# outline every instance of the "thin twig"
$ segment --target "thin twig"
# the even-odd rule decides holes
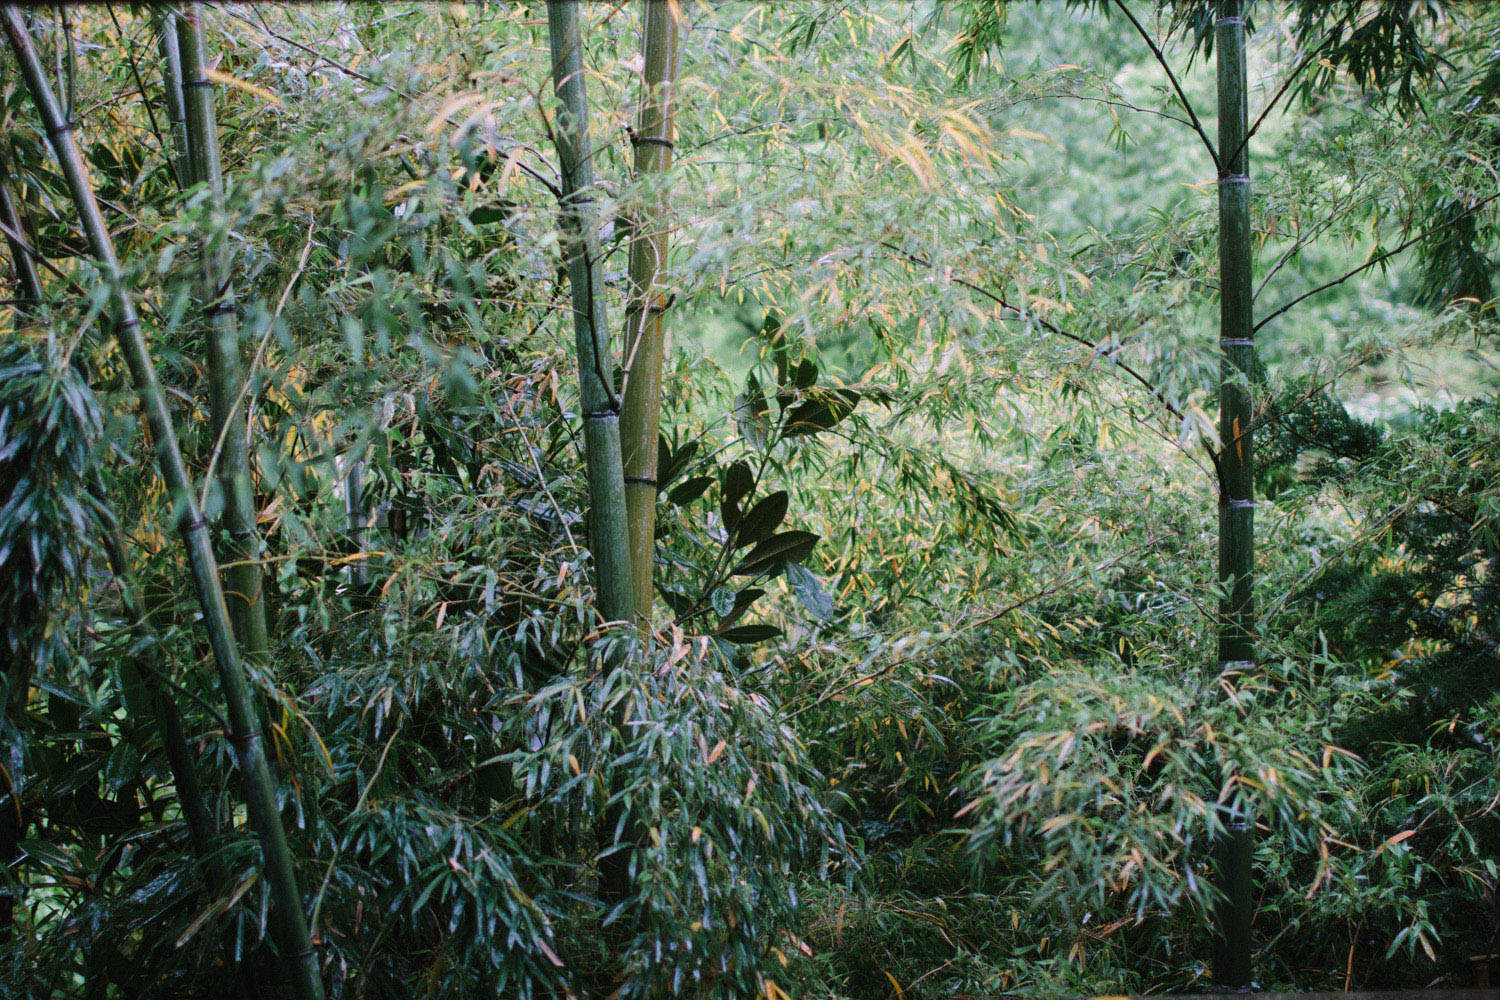
[[[1154,56],[1166,73],[1178,97],[1190,119],[1190,123],[1204,144],[1214,163],[1216,170],[1221,173],[1223,169],[1222,162],[1214,145],[1206,133],[1193,107],[1189,101],[1162,51],[1137,19],[1125,5],[1123,0],[1113,0],[1130,21],[1138,33],[1150,48]]]
[[[1283,314],[1307,298],[1337,286],[1398,254],[1431,235],[1468,217],[1486,205],[1500,198],[1500,191],[1476,202],[1462,213],[1425,229],[1400,244],[1396,247],[1377,256],[1337,278],[1324,283],[1294,298],[1256,323],[1252,330],[1257,331],[1267,323]]]

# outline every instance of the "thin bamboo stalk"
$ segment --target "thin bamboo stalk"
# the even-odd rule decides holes
[[[1218,666],[1221,673],[1246,674],[1255,667],[1254,552],[1254,474],[1252,430],[1255,359],[1253,335],[1252,241],[1247,126],[1248,119],[1244,23],[1241,0],[1220,0],[1215,39],[1220,150],[1233,153],[1221,166],[1218,184],[1221,323],[1219,550],[1218,576],[1226,591],[1219,608]],[[1234,798],[1223,815],[1226,831],[1215,846],[1219,902],[1216,908],[1214,975],[1220,987],[1249,987],[1252,977],[1252,948],[1254,816]]]
[[[6,239],[20,295],[24,305],[30,307],[41,303],[44,294],[39,275],[29,249],[21,240],[25,233],[17,208],[10,192],[9,177],[2,157],[0,157],[0,222],[4,227]]]
[[[190,174],[187,115],[183,86],[183,73],[179,46],[176,14],[169,9],[153,8],[152,22],[163,67],[165,105],[173,139],[175,155],[172,165],[180,189],[185,189],[191,185]]]
[[[649,632],[654,598],[653,575],[657,490],[657,454],[664,346],[663,319],[669,302],[658,281],[668,253],[668,233],[664,224],[669,195],[660,186],[651,192],[635,222],[629,261],[630,298],[626,309],[624,383],[621,438],[630,539],[635,612],[644,630]],[[633,138],[635,174],[646,181],[669,170],[672,162],[674,131],[674,90],[680,59],[680,30],[681,10],[677,0],[644,0],[642,49],[644,62],[638,124]]]
[[[597,259],[596,221],[592,208],[594,187],[577,0],[548,0],[548,21],[555,90],[562,106],[554,134],[560,163],[560,220],[565,239],[579,369],[589,501],[590,545],[594,561],[600,615],[609,622],[635,623],[626,503],[619,433],[619,403],[611,390],[609,376],[612,366],[606,340],[607,322]],[[600,894],[608,911],[624,901],[629,891],[633,836],[625,809],[611,794],[611,803],[596,826],[600,846]],[[611,665],[623,664],[627,649],[618,643],[610,647]],[[622,934],[622,923],[617,922],[606,930],[613,946]],[[614,839],[619,830],[626,830],[621,844]]]
[[[202,248],[203,283],[200,303],[210,321],[208,364],[210,387],[210,439],[222,441],[216,469],[223,502],[224,537],[219,554],[228,567],[226,577],[232,623],[247,660],[262,667],[268,661],[268,635],[260,567],[261,547],[245,434],[233,426],[244,379],[234,289],[223,246]],[[205,73],[206,59],[201,3],[185,4],[176,20],[187,114],[186,135],[191,183],[207,185],[214,208],[223,208],[223,182],[211,81]]]
[[[226,701],[229,740],[234,750],[250,821],[260,841],[275,914],[274,922],[285,973],[299,1000],[321,1000],[324,996],[290,852],[279,812],[277,792],[261,743],[252,696],[233,634],[208,533],[183,461],[172,421],[130,294],[126,290],[110,234],[92,189],[73,134],[73,124],[64,118],[16,4],[0,4],[0,18],[73,199],[93,255],[114,299],[119,342],[156,448],[159,468],[168,488]]]
[[[590,144],[577,6],[575,0],[548,0],[548,16],[555,89],[562,106],[555,134],[561,169],[561,222],[565,237],[580,382],[590,506],[589,521],[600,611],[608,622],[633,622],[633,598],[620,437],[620,403],[610,386],[611,359],[606,338],[608,326],[601,277],[595,263],[598,253],[593,192],[595,185]]]

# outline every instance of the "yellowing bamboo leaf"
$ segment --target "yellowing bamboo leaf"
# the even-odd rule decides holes
[[[280,105],[281,99],[264,88],[233,76],[215,68],[205,68],[203,73],[211,79],[226,86],[254,95],[271,104]]]

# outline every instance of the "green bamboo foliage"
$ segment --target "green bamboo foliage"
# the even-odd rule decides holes
[[[621,434],[629,528],[635,611],[643,626],[649,631],[654,593],[653,568],[657,490],[657,454],[664,345],[663,320],[669,301],[658,281],[668,253],[668,233],[665,222],[668,194],[663,184],[652,191],[635,222],[629,261],[630,298],[626,311],[624,347],[625,369]],[[676,0],[644,0],[642,51],[644,62],[638,125],[633,137],[635,173],[645,180],[664,173],[671,167],[674,133],[674,90],[680,59],[681,9]]]
[[[601,613],[609,622],[634,620],[626,499],[620,447],[620,403],[610,384],[612,362],[607,341],[608,324],[598,261],[597,222],[593,207],[595,183],[590,143],[577,4],[571,0],[548,0],[548,19],[555,89],[562,106],[556,131],[561,177],[561,221],[567,243],[567,259],[579,369],[589,497],[590,539]]]
[[[150,696],[149,716],[157,725],[191,843],[211,890],[220,894],[228,885],[227,873],[214,850],[219,834],[201,787],[178,708],[162,680],[166,675],[154,642],[147,641],[145,651],[123,666],[126,689],[139,686]],[[131,580],[129,557],[123,534],[101,501],[99,505],[101,517],[107,521],[103,537],[106,560],[119,588],[124,610],[138,636],[148,638],[152,632],[145,606]]]
[[[1252,373],[1255,365],[1252,306],[1252,242],[1247,140],[1247,99],[1244,20],[1240,0],[1220,0],[1215,39],[1221,173],[1218,181],[1221,326],[1219,553],[1218,576],[1227,593],[1220,605],[1218,656],[1220,672],[1242,674],[1254,669],[1254,472],[1252,442]],[[1254,818],[1233,798],[1224,817],[1227,831],[1217,844],[1218,883],[1221,895],[1216,917],[1215,977],[1222,986],[1243,987],[1251,982],[1252,861],[1254,849]]]
[[[245,656],[253,663],[264,665],[267,659],[268,637],[260,567],[261,550],[245,432],[234,425],[244,377],[238,334],[234,289],[224,246],[202,248],[203,286],[200,302],[210,322],[208,365],[210,388],[210,428],[217,452],[217,476],[222,495],[225,538],[221,545],[221,557],[226,564],[231,619]],[[201,4],[187,4],[176,18],[187,117],[186,130],[190,183],[207,185],[213,206],[223,207],[223,182],[211,81],[207,76]]]
[[[219,832],[201,785],[180,712],[165,681],[167,671],[157,651],[144,602],[131,581],[127,545],[112,512],[104,502],[102,487],[95,505],[104,524],[103,542],[106,560],[119,588],[122,605],[135,633],[144,640],[143,651],[120,667],[132,723],[139,725],[149,718],[156,726],[188,833],[191,847],[211,897],[225,899],[232,889],[228,874],[218,850]],[[223,941],[228,968],[235,968],[234,980],[237,994],[248,999],[257,995],[247,967],[237,967],[238,945],[233,927],[226,926]],[[149,699],[149,708],[144,710],[131,704],[130,691],[143,691]]]
[[[14,4],[0,6],[0,17],[76,207],[91,250],[114,299],[118,339],[156,448],[158,463],[169,492],[226,701],[229,738],[236,757],[250,822],[260,840],[274,909],[274,925],[285,973],[298,1000],[321,1000],[323,992],[289,847],[279,812],[277,790],[263,750],[251,692],[233,634],[206,525],[185,468],[170,415],[130,294],[126,291],[111,237],[91,186],[70,123],[64,117],[31,40],[21,12]]]

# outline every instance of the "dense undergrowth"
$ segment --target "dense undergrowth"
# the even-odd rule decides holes
[[[894,8],[705,8],[688,40],[670,318],[674,333],[659,463],[658,633],[648,643],[596,619],[585,480],[551,169],[544,24],[529,5],[214,10],[229,197],[223,207],[175,182],[170,148],[139,101],[149,17],[132,11],[37,12],[38,33],[62,32],[87,153],[195,474],[212,462],[194,244],[228,247],[236,276],[271,649],[251,670],[326,987],[336,997],[793,996],[871,1000],[1180,990],[1208,978],[1211,840],[1234,811],[1256,820],[1258,981],[1290,988],[1470,983],[1470,956],[1497,952],[1500,833],[1500,444],[1487,307],[1423,297],[1423,262],[1366,274],[1264,332],[1259,665],[1216,672],[1213,473],[1212,212],[1169,121],[1110,118],[1136,104],[1177,108],[1119,21],[1060,7],[1001,24],[1003,54],[960,47],[971,73],[949,72],[973,3],[931,20]],[[110,334],[106,295],[82,248],[28,101],[6,74],[1,152],[49,271],[47,303],[0,306],[0,596],[6,612],[6,885],[17,904],[0,952],[0,992],[18,996],[189,996],[250,990],[276,979],[271,909],[171,515]],[[1427,224],[1381,208],[1471,196],[1492,133],[1437,101],[1422,125],[1342,80],[1327,99],[1268,119],[1261,256],[1285,264],[1288,300]],[[602,5],[590,14],[607,289],[619,293],[626,222],[649,192],[628,173],[634,15]],[[1417,356],[1467,368],[1474,398],[1354,418],[1339,399]],[[221,890],[206,881],[157,732],[163,689],[182,719],[217,828]],[[1056,33],[1078,43],[1107,32],[1097,67],[1043,62]],[[1266,80],[1296,64],[1266,42],[1256,53]],[[600,875],[624,854],[630,892],[612,897]],[[130,565],[111,567],[107,539],[120,529]],[[211,476],[202,496],[212,518],[224,505]],[[1419,371],[1395,380],[1437,395]]]

